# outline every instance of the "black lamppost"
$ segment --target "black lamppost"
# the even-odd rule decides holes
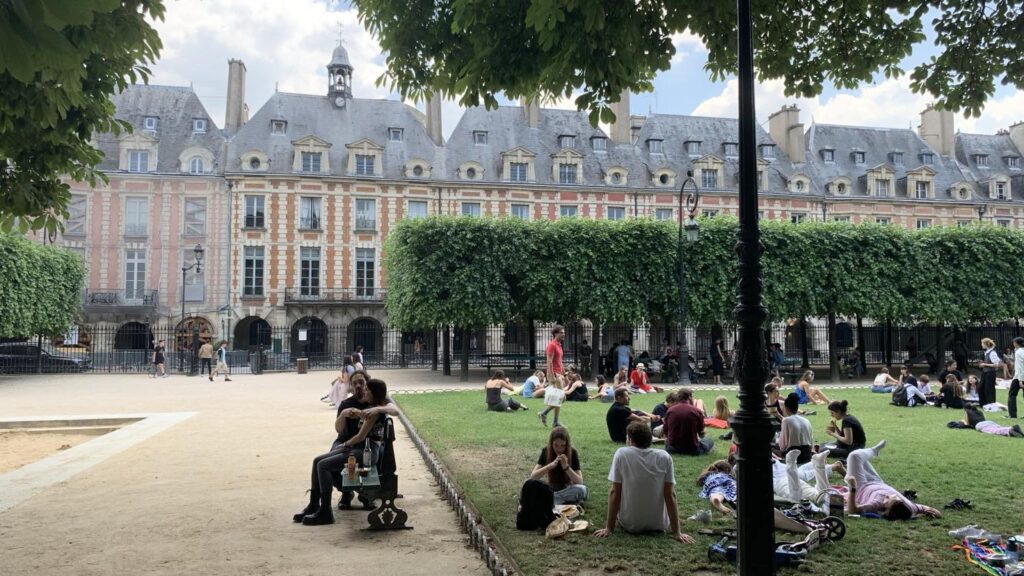
[[[772,491],[764,489],[772,483],[770,442],[774,431],[774,424],[764,405],[763,385],[765,380],[764,351],[765,347],[763,327],[768,314],[762,304],[761,254],[762,250],[757,214],[758,204],[755,112],[751,0],[737,0],[739,120],[739,228],[737,238],[738,271],[737,304],[733,315],[739,326],[737,373],[739,384],[739,409],[730,421],[737,447],[737,519],[738,574],[746,576],[774,574],[773,510]]]
[[[686,233],[685,239],[687,243],[695,242],[699,234],[699,227],[694,217],[699,201],[699,189],[693,178],[693,171],[688,171],[679,193],[679,221],[677,251],[679,279],[679,370],[679,386],[689,386],[689,359],[687,340],[685,332],[686,321],[685,280],[685,263],[683,252],[684,228]],[[683,220],[684,208],[687,215],[685,226]]]
[[[979,222],[983,222],[983,217],[987,211],[987,205],[981,204],[983,205],[979,205],[977,209]]]
[[[184,371],[184,355],[181,348],[186,336],[183,323],[185,318],[185,298],[186,276],[187,272],[194,269],[196,274],[201,273],[201,266],[204,253],[204,248],[198,243],[193,250],[194,261],[191,265],[182,265],[182,277],[181,292],[179,296],[181,301],[181,322],[179,325],[178,341],[179,371]]]

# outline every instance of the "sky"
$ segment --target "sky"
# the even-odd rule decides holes
[[[241,59],[247,67],[246,98],[252,116],[277,91],[326,95],[327,79],[325,67],[341,36],[353,67],[353,94],[359,98],[399,98],[384,86],[376,87],[376,80],[386,69],[378,42],[359,24],[355,9],[346,2],[306,0],[166,0],[166,20],[154,23],[164,44],[160,59],[152,68],[151,84],[192,86],[217,125],[223,127],[228,59]],[[768,116],[786,104],[799,104],[802,122],[916,129],[920,113],[932,99],[910,91],[908,74],[850,90],[828,89],[811,99],[784,97],[781,79],[757,84],[756,98],[758,121],[766,125]],[[707,54],[698,37],[682,33],[673,38],[677,51],[670,68],[654,80],[654,92],[631,96],[631,114],[648,113],[736,117],[737,81],[712,82],[703,68]],[[979,118],[956,118],[957,131],[990,134],[1024,119],[1024,91],[1000,85]],[[462,113],[456,102],[446,102],[442,108],[443,130],[447,139]],[[931,44],[920,44],[904,63],[906,71],[937,51]],[[561,108],[575,108],[568,99],[552,105]]]

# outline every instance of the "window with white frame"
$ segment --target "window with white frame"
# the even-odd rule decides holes
[[[481,208],[480,203],[474,202],[463,202],[461,205],[461,214],[464,216],[479,217],[481,214]]]
[[[68,203],[67,207],[69,215],[65,223],[63,236],[70,236],[85,235],[87,227],[87,205],[88,197],[83,194],[72,194]]]
[[[876,217],[875,219],[875,223],[879,225],[888,225],[891,223],[891,219],[888,217]]]
[[[355,230],[376,230],[376,203],[375,199],[358,198],[356,201],[356,215]]]
[[[834,162],[834,150],[830,149],[822,149],[821,152],[822,158],[824,162],[829,163]]]
[[[560,148],[575,148],[575,136],[567,135],[563,135],[559,137],[559,144]]]
[[[833,221],[838,222],[842,222],[849,223],[851,220],[850,216],[846,215],[841,215],[843,216],[835,216],[833,217]]]
[[[890,180],[886,179],[875,179],[875,193],[876,197],[885,197],[889,196],[889,188]]]
[[[389,128],[388,133],[388,137],[389,141],[396,142],[402,142],[404,138],[404,132],[402,128]]]
[[[717,211],[719,210],[703,210],[702,212],[702,216],[708,218],[712,218],[717,216],[719,212]]]
[[[261,195],[245,195],[245,217],[244,228],[265,228],[264,208],[265,198]]]
[[[559,166],[559,184],[577,184],[577,164],[561,163]]]
[[[717,179],[718,171],[714,169],[701,169],[701,184],[703,189],[717,189]]]
[[[198,197],[189,197],[185,199],[185,209],[184,234],[192,236],[201,236],[206,234],[207,214],[207,199]]]
[[[511,216],[514,217],[524,219],[529,219],[529,204],[512,204],[510,212]]]
[[[158,117],[152,116],[146,116],[143,120],[143,130],[147,132],[156,132],[158,128]]]
[[[853,154],[854,163],[857,165],[861,165],[865,164],[865,152],[861,151],[855,151]]]
[[[607,220],[621,220],[625,218],[625,208],[620,206],[611,206],[606,208],[607,216]]]
[[[595,137],[591,139],[592,145],[592,149],[596,152],[603,152],[607,151],[607,138],[601,137]]]
[[[148,160],[149,154],[149,150],[128,150],[128,172],[143,173],[149,171]]]
[[[284,120],[271,120],[272,134],[285,134],[287,130],[287,122]]]
[[[320,269],[321,263],[319,247],[300,247],[300,295],[306,297],[314,297],[319,295],[320,281]]]
[[[207,120],[204,118],[193,118],[192,123],[193,133],[201,134],[206,133],[207,127]]]
[[[795,224],[799,224],[805,220],[807,215],[804,213],[790,213],[790,219],[791,223]]]
[[[198,156],[193,156],[189,162],[189,173],[195,175],[199,175],[204,173],[204,166],[203,159]]]
[[[726,156],[738,156],[739,154],[738,143],[724,143],[723,148],[724,146],[724,152]]]
[[[560,206],[559,213],[559,217],[563,218],[566,217],[573,217],[577,216],[577,206],[573,205],[564,205]]]
[[[617,171],[612,171],[609,175],[609,182],[614,185],[618,185],[622,184],[624,180],[622,171],[615,170]]]
[[[839,182],[835,184],[835,190],[837,194],[842,195],[846,194],[848,190],[846,182]]]
[[[488,133],[485,131],[473,131],[473,140],[475,145],[486,145],[488,142]]]
[[[373,297],[375,290],[375,250],[372,248],[356,248],[356,296],[366,298]]]
[[[929,183],[925,181],[916,181],[916,199],[925,199],[929,198]]]
[[[915,226],[917,230],[921,230],[929,228],[931,225],[931,219],[917,219]]]
[[[528,177],[528,163],[522,162],[510,162],[509,167],[509,180],[513,182],[526,182]]]
[[[1001,200],[1007,200],[1006,187],[1006,182],[1002,181],[996,181],[995,184],[995,195],[996,199]]]
[[[305,230],[317,230],[321,229],[321,209],[322,199],[319,197],[300,197],[300,209],[299,228]]]
[[[989,163],[988,160],[988,156],[983,154],[976,154],[972,156],[972,157],[977,167],[988,167]]]
[[[798,192],[804,192],[806,188],[805,182],[803,180],[797,179],[794,183],[795,190]]]
[[[761,154],[762,158],[770,159],[775,158],[775,145],[768,144],[760,146]]]
[[[185,284],[183,296],[185,302],[203,302],[205,299],[205,275],[207,267],[202,265],[197,272],[197,268],[192,268],[185,273]],[[182,250],[182,261],[186,266],[195,262],[195,256],[192,248],[186,248]]]
[[[1016,170],[1020,168],[1020,157],[1016,156],[1007,156],[1005,159],[1008,169]]]
[[[301,166],[302,172],[313,173],[319,173],[321,170],[321,162],[322,152],[309,152],[303,151],[301,154]]]
[[[125,223],[124,234],[127,236],[146,236],[148,232],[148,198],[142,197],[128,197],[125,201]]]
[[[648,144],[649,152],[653,154],[663,154],[663,141],[658,139],[649,139]]]
[[[699,155],[701,148],[701,141],[687,141],[685,144],[686,150],[688,155]]]
[[[264,271],[265,267],[263,246],[245,246],[243,251],[244,261],[243,288],[243,296],[257,297],[264,295]]]
[[[375,155],[356,154],[356,175],[374,175],[375,163]]]
[[[956,194],[959,199],[966,200],[970,197],[970,191],[965,187],[961,187],[957,189]]]
[[[661,221],[672,220],[674,216],[674,210],[670,208],[657,208],[655,211],[655,219]]]
[[[124,278],[125,298],[127,303],[141,303],[145,297],[146,275],[146,257],[144,249],[125,249],[125,274]]]
[[[414,219],[427,217],[428,213],[428,202],[424,200],[409,200],[407,207],[407,217]]]
[[[896,166],[903,166],[903,152],[890,152],[890,158],[892,163]]]
[[[959,228],[964,228],[969,226],[974,222],[970,220],[957,220],[955,225]]]
[[[999,227],[1008,228],[1010,227],[1011,223],[1012,222],[1008,219],[997,219],[996,222]]]
[[[923,153],[920,155],[921,163],[925,165],[934,165],[934,155],[930,153]]]

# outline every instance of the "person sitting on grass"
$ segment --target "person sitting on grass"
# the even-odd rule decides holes
[[[551,429],[547,446],[543,449],[531,474],[530,478],[536,480],[546,479],[549,486],[554,493],[554,501],[555,505],[568,504],[584,504],[588,495],[588,489],[584,484],[577,450],[572,447],[569,432],[563,427],[557,426]]]
[[[692,389],[682,388],[677,391],[678,402],[667,410],[664,427],[666,440],[666,451],[672,454],[681,454],[698,456],[709,453],[713,449],[714,441],[710,438],[704,437],[705,429],[705,414],[702,409],[694,405]]]
[[[728,399],[724,396],[718,396],[715,400],[715,406],[710,417],[705,417],[704,426],[721,429],[729,429],[729,419],[732,414],[728,404]]]
[[[828,405],[830,401],[818,388],[811,386],[815,376],[813,371],[806,370],[797,385],[796,392],[798,395],[800,404],[804,404],[811,403]]]
[[[603,538],[612,534],[618,526],[627,532],[636,534],[667,531],[674,540],[684,543],[694,543],[693,537],[680,532],[677,501],[674,489],[675,484],[674,469],[672,457],[662,450],[651,449],[652,433],[647,422],[635,421],[629,424],[626,431],[627,446],[618,449],[614,454],[608,477],[611,487],[609,493],[605,527],[594,532],[594,537]]]
[[[621,386],[631,386],[631,380],[630,380],[627,367],[623,366],[617,371],[613,378],[613,385],[617,388]]]
[[[921,390],[918,385],[919,380],[913,376],[909,374],[903,377],[902,389],[898,389],[893,393],[901,392],[905,395],[906,401],[906,406],[913,407],[920,405],[925,405],[929,404],[928,398]],[[926,376],[921,377],[926,379]],[[924,382],[927,384],[927,380]]]
[[[652,411],[652,432],[655,438],[664,438],[664,419],[668,409],[673,405],[678,402],[678,393],[674,391],[668,393],[665,398],[664,402],[656,404]]]
[[[336,429],[340,431],[346,426],[345,419],[360,419],[359,432],[327,453],[313,459],[309,502],[303,511],[293,516],[293,521],[300,522],[304,525],[317,525],[332,524],[334,520],[332,509],[332,490],[334,483],[334,476],[345,469],[350,455],[354,456],[362,465],[364,449],[369,448],[371,455],[370,466],[376,466],[383,451],[385,428],[385,419],[381,416],[381,412],[348,408],[342,411],[336,423]],[[362,400],[370,408],[380,408],[388,404],[387,387],[384,381],[377,379],[371,379],[367,381]]]
[[[797,393],[789,393],[784,402],[785,417],[782,422],[778,440],[778,447],[775,454],[782,457],[790,451],[799,450],[798,464],[809,463],[814,442],[813,437],[813,431],[810,421],[798,414],[799,399]]]
[[[968,402],[977,404],[979,401],[979,395],[978,390],[980,386],[980,379],[975,375],[972,374],[967,376],[964,393],[964,402],[968,404]]]
[[[554,416],[553,425],[557,427],[559,423],[560,408],[565,399],[565,393],[563,387],[563,382],[560,375],[555,374],[552,378],[550,384],[546,387],[545,392],[544,400],[546,408],[538,413],[538,417],[543,425],[547,427],[547,413],[554,411]]]
[[[936,407],[943,407],[959,409],[964,409],[964,402],[963,398],[964,394],[963,387],[957,378],[956,373],[949,373],[941,387],[939,395],[935,403]]]
[[[897,385],[899,385],[899,381],[895,378],[891,376],[890,371],[887,367],[883,367],[875,378],[872,385],[871,390],[874,393],[887,393],[891,394]]]
[[[780,424],[784,417],[780,395],[781,379],[775,376],[770,383],[765,385],[764,390],[766,397],[765,406],[770,415],[777,419]]]
[[[597,399],[604,403],[609,403],[614,401],[615,385],[608,383],[603,375],[597,375],[595,378],[595,385],[597,388],[596,394],[590,395],[589,400]]]
[[[832,419],[826,428],[826,433],[836,441],[824,444],[820,448],[830,451],[833,457],[844,459],[851,451],[866,447],[866,436],[863,428],[858,419],[848,413],[848,401],[833,401],[828,408]]]
[[[581,401],[585,402],[589,399],[587,387],[579,373],[575,371],[574,367],[570,367],[565,377],[566,381],[565,396],[565,401]]]
[[[655,386],[649,384],[648,375],[646,371],[646,365],[643,363],[638,363],[630,376],[630,380],[632,384],[632,391],[636,393],[640,393],[663,392],[662,388]]]
[[[937,381],[940,385],[944,385],[950,375],[954,375],[958,382],[963,380],[963,376],[959,369],[956,360],[950,360],[945,363],[945,369],[937,375]]]
[[[885,483],[869,461],[878,456],[885,444],[883,439],[875,447],[856,450],[850,453],[847,459],[847,471],[846,482],[849,490],[846,496],[846,511],[851,514],[876,513],[887,520],[906,520],[919,516],[938,518],[942,516],[938,510],[911,501],[899,491]]]
[[[493,376],[485,383],[485,400],[489,411],[508,412],[527,409],[527,407],[521,404],[511,397],[504,399],[501,393],[503,389],[513,391],[514,389],[509,380],[502,370],[496,370]]]
[[[627,426],[633,422],[642,422],[649,425],[652,416],[640,410],[633,410],[629,408],[630,396],[629,390],[624,387],[615,390],[614,396],[615,400],[605,416],[610,439],[614,442],[624,443],[627,439]]]
[[[695,484],[701,488],[698,497],[709,500],[712,508],[729,518],[733,515],[733,510],[726,505],[727,502],[734,505],[736,501],[736,481],[732,474],[733,467],[727,460],[718,460],[713,463],[699,475]]]
[[[543,398],[546,379],[546,373],[542,370],[538,370],[532,375],[526,379],[522,387],[521,393],[523,397],[530,398]]]
[[[1020,426],[1016,424],[1012,426],[1002,426],[992,420],[987,420],[982,410],[975,405],[971,404],[964,407],[965,413],[964,424],[982,433],[1020,438],[1024,436]]]

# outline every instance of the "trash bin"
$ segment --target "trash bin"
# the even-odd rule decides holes
[[[296,360],[297,368],[297,374],[306,374],[308,370],[308,358],[299,358]]]

